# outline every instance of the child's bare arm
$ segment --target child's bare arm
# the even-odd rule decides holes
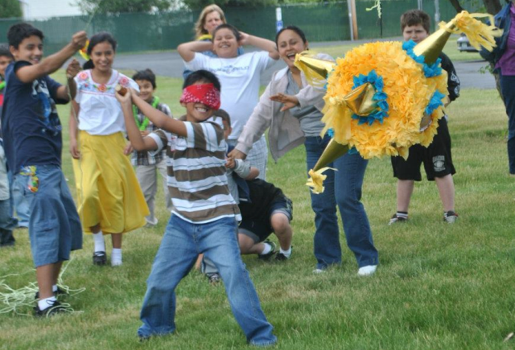
[[[69,44],[68,44],[58,52],[44,59],[40,63],[33,65],[25,66],[17,70],[16,74],[19,80],[25,83],[29,83],[37,79],[50,74],[57,70],[72,56],[85,45],[87,38],[86,32],[80,31],[73,35],[72,39]]]
[[[248,34],[240,31],[241,36],[240,43],[242,45],[249,45],[254,46],[262,50],[270,52],[269,53],[270,58],[277,60],[279,59],[279,54],[275,42],[270,40]]]
[[[231,169],[240,177],[246,180],[253,180],[259,176],[259,169],[253,167],[246,161],[239,159],[235,159],[231,157],[227,157],[225,166],[230,169]]]
[[[74,58],[68,65],[66,70],[67,84],[62,86],[57,89],[57,97],[62,100],[65,100],[74,99],[76,95],[77,87],[74,78],[81,70],[80,62]]]
[[[162,112],[154,108],[134,93],[134,91],[131,91],[132,101],[146,117],[148,117],[150,121],[159,128],[171,132],[180,136],[187,136],[187,130],[184,122],[171,118]]]
[[[70,151],[72,158],[76,159],[80,159],[80,152],[78,149],[77,137],[78,131],[78,122],[77,120],[80,108],[78,104],[73,100],[70,110],[69,129],[69,143]]]
[[[184,61],[189,62],[194,58],[196,52],[209,51],[213,49],[213,44],[209,41],[191,41],[193,42],[184,43],[178,46],[177,50],[181,57]]]
[[[140,132],[135,122],[133,112],[132,106],[132,102],[133,92],[129,90],[123,95],[118,91],[115,93],[116,97],[120,103],[123,113],[128,137],[133,148],[137,151],[150,151],[157,150],[158,146],[156,142],[153,138],[149,137],[143,137]]]

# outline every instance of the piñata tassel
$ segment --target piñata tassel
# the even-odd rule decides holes
[[[315,171],[312,168],[308,173],[310,177],[305,184],[310,187],[311,187],[311,191],[316,194],[320,194],[324,192],[324,188],[323,184],[324,180],[328,177],[327,176],[322,174],[327,170],[334,170],[336,171],[338,169],[327,167],[325,167]]]

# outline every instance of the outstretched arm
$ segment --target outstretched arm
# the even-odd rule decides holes
[[[66,46],[56,53],[42,60],[40,63],[23,67],[17,70],[16,73],[18,79],[24,83],[29,83],[37,79],[50,74],[57,70],[72,56],[80,49],[84,47],[87,39],[87,34],[83,30],[73,35],[72,40]]]
[[[131,89],[132,101],[146,117],[148,117],[150,121],[159,128],[166,130],[180,136],[187,136],[187,130],[184,122],[171,118],[164,113],[154,108],[141,98]],[[132,106],[131,109],[132,112]]]
[[[279,54],[275,42],[270,40],[248,34],[240,31],[241,36],[240,43],[242,45],[250,45],[269,52],[269,57],[275,60],[279,60]]]
[[[60,86],[57,90],[57,97],[62,100],[66,100],[69,101],[71,96],[71,101],[76,97],[77,87],[74,78],[81,70],[80,62],[74,58],[69,64],[66,69],[67,85]]]
[[[128,90],[125,95],[121,95],[119,91],[115,94],[119,102],[120,102],[124,117],[128,136],[131,144],[134,149],[138,151],[150,151],[157,150],[158,146],[154,139],[150,137],[143,137],[140,132],[135,122],[133,112],[132,104],[133,91]],[[152,109],[154,108],[148,106]]]
[[[72,100],[72,104],[70,109],[69,130],[69,143],[70,151],[72,158],[76,159],[80,159],[80,152],[78,148],[77,136],[78,134],[78,121],[77,121],[80,108],[78,103]]]

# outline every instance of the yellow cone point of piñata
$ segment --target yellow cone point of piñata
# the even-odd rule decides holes
[[[294,64],[298,68],[305,74],[306,78],[310,85],[317,87],[323,87],[329,74],[333,69],[335,65],[335,62],[330,61],[317,58],[306,50],[296,55]]]
[[[490,23],[494,23],[493,16],[486,14],[470,14],[466,11],[462,11],[453,19],[447,23],[443,22],[439,24],[440,29],[415,46],[413,52],[419,56],[424,56],[424,60],[426,64],[434,64],[438,58],[451,34],[458,34],[462,33],[466,34],[472,46],[479,50],[481,45],[490,52],[496,46],[494,37],[502,36],[502,31],[491,25],[486,25],[475,18],[490,17]]]
[[[348,145],[343,145],[339,143],[332,139],[329,143],[314,167],[308,173],[310,177],[305,185],[311,187],[313,192],[318,194],[324,192],[323,182],[327,176],[321,174],[327,170],[337,170],[326,166],[347,153],[349,149]]]

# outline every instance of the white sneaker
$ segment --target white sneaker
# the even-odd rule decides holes
[[[145,227],[150,228],[156,226],[158,223],[158,219],[155,217],[153,221],[148,219],[146,219],[146,223]]]
[[[325,269],[321,269],[317,268],[318,269],[313,270],[313,274],[322,274],[326,272],[326,270]]]
[[[372,275],[376,272],[377,266],[378,265],[367,265],[369,266],[364,266],[360,268],[359,267],[358,274],[360,276],[368,276]]]

